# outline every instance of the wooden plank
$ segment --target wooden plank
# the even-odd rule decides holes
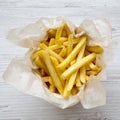
[[[88,0],[83,1],[79,0],[75,1],[76,0],[61,0],[56,2],[56,0],[50,0],[52,1],[46,0],[33,0],[35,1],[31,0],[1,0],[0,2],[0,6],[4,8],[7,7],[11,7],[22,8],[26,7],[27,8],[52,8],[61,7],[59,8],[68,7],[80,7],[82,6],[86,7],[87,5],[87,7],[91,6],[89,7],[102,6],[112,6],[117,7],[115,6],[120,6],[120,1],[116,0],[96,0],[92,1]]]

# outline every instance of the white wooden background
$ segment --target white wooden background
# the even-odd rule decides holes
[[[120,39],[120,0],[57,0],[4,0],[0,0],[0,74],[1,76],[12,58],[21,56],[25,53],[26,49],[21,48],[14,45],[8,42],[5,38],[5,32],[9,29],[15,27],[22,26],[36,20],[42,16],[56,17],[61,15],[66,16],[77,24],[78,24],[84,19],[90,17],[94,18],[98,18],[105,17],[109,19],[112,25],[113,38],[116,43],[115,54],[115,58],[109,67],[108,66],[107,73],[108,79],[103,82],[105,86],[107,93],[107,105],[93,109],[89,110],[84,110],[80,104],[78,104],[70,108],[63,110],[59,109],[44,101],[38,98],[27,95],[20,92],[11,86],[7,84],[0,77],[0,120],[120,120],[120,43],[119,45]]]

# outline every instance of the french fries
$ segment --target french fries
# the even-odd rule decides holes
[[[60,51],[59,55],[64,58],[67,52],[67,49],[63,46],[62,50]]]
[[[71,35],[73,34],[69,35],[68,40],[68,46],[67,55],[68,55],[72,52],[73,46],[73,35]]]
[[[71,76],[68,83],[67,90],[70,91],[71,91],[74,84],[76,78],[77,72],[74,72]]]
[[[76,85],[76,87],[80,88],[82,85],[80,78],[80,71],[78,71],[78,72],[75,83]]]
[[[68,84],[68,80],[67,79],[65,84],[63,96],[65,98],[69,98],[70,94],[71,91],[68,91],[67,88]]]
[[[55,57],[61,62],[64,60],[63,58],[50,49],[43,43],[41,45],[40,43],[40,48],[45,50],[45,48],[47,52],[51,55]]]
[[[43,41],[41,42],[39,46],[40,46],[31,56],[31,61],[38,67],[34,70],[41,76],[42,80],[47,88],[53,93],[59,94],[63,96],[63,97],[67,99],[71,96],[76,95],[79,91],[82,85],[86,85],[86,84],[89,80],[90,76],[92,75],[97,76],[102,69],[102,67],[97,65],[96,64],[96,54],[102,54],[104,51],[102,47],[100,46],[87,46],[87,37],[85,34],[77,38],[73,35],[70,29],[67,24],[68,23],[64,23],[61,25],[56,29],[52,28],[47,31],[48,39],[49,40]]]
[[[58,68],[63,69],[65,69],[69,64],[76,56],[79,52],[84,44],[86,40],[86,37],[84,36],[82,36],[80,41],[73,50],[62,63],[58,65]]]
[[[72,96],[73,95],[76,95],[78,91],[78,88],[77,87],[73,87],[71,91]]]
[[[104,52],[103,48],[99,46],[87,46],[86,49],[91,52],[96,52],[94,53],[100,54]]]
[[[58,43],[59,43],[59,40],[62,34],[63,28],[64,28],[64,24],[63,24],[59,27],[58,27],[55,38],[55,42]]]
[[[90,62],[95,59],[96,55],[95,53],[91,53],[91,54],[85,57],[71,66],[66,70],[62,73],[62,78],[65,79],[68,77],[74,72],[82,67]]]
[[[49,46],[51,46],[55,44],[55,39],[53,38],[52,37],[49,43]]]
[[[47,32],[47,33],[49,37],[50,38],[54,38],[56,34],[56,29],[49,29]]]
[[[61,81],[52,63],[50,59],[50,57],[47,51],[45,50],[46,51],[42,51],[42,56],[46,65],[47,68],[53,80],[53,82],[60,93],[63,94],[63,86]]]

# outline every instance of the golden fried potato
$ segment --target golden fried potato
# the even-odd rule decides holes
[[[72,95],[76,95],[79,91],[82,86],[83,85],[87,84],[88,80],[89,80],[91,75],[95,76],[99,74],[102,69],[102,67],[97,65],[96,60],[96,54],[102,54],[104,51],[102,47],[100,46],[88,46],[87,42],[89,42],[88,38],[86,34],[82,35],[79,37],[74,36],[74,35],[69,27],[67,23],[63,23],[55,29],[54,28],[50,28],[47,32],[47,40],[43,40],[40,44],[40,46],[30,57],[33,64],[37,66],[34,70],[35,71],[42,77],[42,80],[45,86],[46,87],[53,93],[59,94],[63,96],[66,100],[67,99]]]

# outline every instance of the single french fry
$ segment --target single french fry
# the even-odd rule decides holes
[[[47,51],[50,55],[56,57],[61,63],[64,59],[62,57],[53,51],[43,43],[41,43],[40,46],[41,49],[46,50],[47,50]]]
[[[69,91],[72,89],[75,82],[78,71],[77,69],[70,77],[67,89]],[[77,60],[77,61],[81,60],[84,54],[84,52],[86,44],[85,43],[83,47],[82,45],[82,48],[78,55]]]
[[[89,80],[89,76],[87,74],[85,78],[87,82]]]
[[[68,38],[68,43],[69,43],[67,47],[68,48],[67,51],[67,56],[72,52],[73,48],[73,35],[71,33]]]
[[[87,46],[86,49],[91,52],[95,52],[96,54],[100,54],[104,52],[103,48],[99,46]]]
[[[67,41],[67,37],[60,37],[57,41],[57,42],[59,45],[66,41]]]
[[[51,46],[55,44],[55,39],[53,38],[51,38],[49,44],[49,46]]]
[[[77,57],[77,61],[79,61],[84,57],[84,53],[86,44],[86,41],[85,43],[82,47],[82,48]]]
[[[91,62],[89,65],[89,67],[93,70],[98,70],[98,67]]]
[[[67,34],[65,30],[63,29],[62,33],[62,37],[67,37]]]
[[[49,29],[47,32],[49,37],[52,38],[54,38],[56,34],[56,29]]]
[[[71,32],[67,24],[68,23],[64,23],[64,28],[68,36],[72,33]]]
[[[71,64],[69,65],[73,65],[76,61],[76,59],[75,59],[69,63]]]
[[[70,54],[65,60],[64,58],[64,61],[58,65],[58,68],[61,69],[65,69],[69,64],[76,56],[84,44],[85,44],[86,38],[87,37],[83,36],[82,35],[81,40],[78,44],[73,50]]]
[[[89,70],[87,71],[87,75],[96,75],[103,69],[100,67],[98,67],[97,70]]]
[[[72,89],[76,78],[77,72],[74,72],[70,77],[67,88],[68,91],[71,91]]]
[[[50,85],[49,90],[53,93],[55,93],[55,86],[54,85]]]
[[[71,91],[72,95],[76,95],[78,92],[78,88],[77,87],[73,87]]]
[[[42,77],[42,79],[45,83],[48,82],[52,85],[54,85],[52,78],[49,76],[45,76],[47,77]]]
[[[97,75],[98,73],[98,71],[97,71],[89,70],[91,71],[87,71],[86,74],[89,75]]]
[[[68,40],[67,42],[66,40],[63,44],[64,46],[68,46],[69,44]],[[74,38],[73,41],[73,45],[77,44],[78,42],[79,41],[74,41]]]
[[[62,50],[61,50],[59,54],[63,59],[65,56],[67,51],[65,47],[63,46]]]
[[[56,50],[62,48],[62,45],[60,45],[56,44],[48,47],[52,50]]]
[[[33,53],[30,58],[32,58],[30,59],[34,61],[36,58],[37,57],[39,57],[41,55],[41,51],[37,51]]]
[[[40,59],[39,56],[37,56],[34,61],[36,65],[40,68],[44,68],[44,65]]]
[[[86,70],[91,70],[90,66],[89,65],[88,63],[86,66]]]
[[[44,69],[47,74],[49,74],[49,73],[46,67],[43,62],[40,58],[41,57],[37,56],[34,61],[36,65],[40,68]]]
[[[80,75],[79,78],[81,82],[86,80],[84,79],[86,78],[84,78],[86,74],[86,70],[84,69],[86,69],[84,65],[83,68],[82,66],[78,74]],[[77,59],[77,61],[79,61],[83,58],[86,45],[86,42],[84,46],[83,47],[83,48],[79,53]],[[80,85],[80,82],[79,83]]]
[[[51,61],[50,58],[49,54],[46,52],[48,51],[42,50],[42,53],[43,59],[49,72],[51,77],[52,77],[53,82],[55,86],[58,90],[60,94],[63,94],[63,86],[61,81],[54,67],[54,66]]]
[[[50,57],[56,67],[59,63],[58,61],[55,57],[51,56],[50,56]]]
[[[52,62],[57,73],[61,81],[63,86],[65,85],[65,82],[61,77],[62,72],[56,67],[59,63],[55,57],[50,56]]]
[[[74,36],[73,38],[73,45],[76,45],[80,42],[81,38],[82,37],[75,38]]]
[[[55,38],[55,42],[58,43],[59,38],[62,36],[62,32],[64,27],[64,24],[61,25],[61,26],[57,28],[57,30]]]
[[[76,87],[78,87],[78,88],[82,86],[82,84],[80,80],[80,71],[78,71],[75,83],[76,83]]]
[[[73,45],[74,45],[79,43],[81,39],[79,38],[74,38],[73,36]],[[68,46],[69,44],[68,40],[67,42],[66,40],[63,44],[63,45]]]
[[[86,71],[85,66],[84,66],[80,68],[80,79],[82,83],[86,83],[86,78],[85,80],[86,75]]]
[[[71,91],[68,91],[67,88],[68,84],[68,80],[67,79],[65,84],[63,96],[65,98],[69,98]]]
[[[78,61],[74,64],[71,66],[66,70],[62,73],[62,78],[65,79],[68,77],[74,72],[79,69],[83,66],[89,63],[95,59],[96,55],[95,53],[91,53],[91,54],[83,58],[79,61]]]

